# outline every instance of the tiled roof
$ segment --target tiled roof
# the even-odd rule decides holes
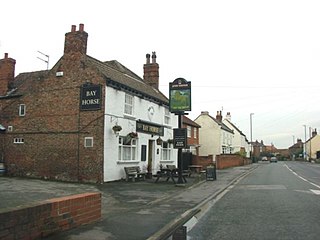
[[[165,105],[169,106],[169,101],[167,97],[158,90],[145,83],[143,79],[117,61],[113,60],[113,61],[102,62],[87,55],[86,61],[89,64],[97,68],[104,77],[107,85],[115,88],[124,90],[129,91],[138,96],[144,97],[152,101]],[[49,72],[49,70],[44,71],[40,71],[24,73],[19,74],[15,79],[13,89],[9,97],[20,95],[32,90],[36,83],[36,81],[39,81],[45,78]]]
[[[107,81],[107,85],[115,88],[120,89],[126,90],[134,92],[137,96],[141,95],[149,99],[160,103],[166,105],[170,104],[168,98],[158,90],[145,83],[144,80],[127,68],[120,63],[116,61],[112,61],[102,62],[93,58],[88,55],[87,61],[98,68],[101,73],[103,74]]]
[[[196,127],[201,128],[201,126],[190,119],[188,118],[189,117],[183,116],[183,122],[184,124]]]

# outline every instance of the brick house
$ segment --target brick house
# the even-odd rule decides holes
[[[194,155],[198,156],[199,154],[199,146],[200,148],[199,141],[199,128],[201,128],[201,126],[193,121],[189,118],[184,115],[183,114],[182,123],[182,127],[187,129],[187,143],[188,147],[187,151],[191,152]]]
[[[159,90],[159,66],[156,61],[156,53],[147,54],[143,79],[117,61],[111,61],[103,62],[87,55],[87,44],[88,34],[84,30],[84,24],[79,24],[79,30],[73,25],[70,32],[65,33],[64,54],[51,70],[26,73],[22,73],[14,78],[15,60],[6,55],[0,61],[0,124],[6,129],[0,133],[0,155],[6,166],[8,174],[16,176],[23,176],[68,181],[75,181],[99,183],[121,179],[125,177],[124,166],[138,165],[143,169],[147,169],[151,172],[156,172],[161,163],[176,164],[176,151],[168,141],[173,135],[172,129],[177,127],[177,117],[169,112],[169,101]]]

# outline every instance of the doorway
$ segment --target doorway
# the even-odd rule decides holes
[[[147,169],[149,174],[152,174],[154,159],[154,140],[149,140],[148,143],[148,165]]]

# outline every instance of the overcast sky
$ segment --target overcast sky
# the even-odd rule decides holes
[[[223,116],[231,111],[232,121],[250,140],[250,113],[254,113],[252,117],[253,140],[263,140],[266,145],[274,144],[277,148],[288,148],[299,138],[305,141],[305,129],[308,140],[310,128],[316,128],[320,131],[320,0],[294,0],[246,0],[212,1],[166,0],[157,1],[147,0],[88,1],[78,0],[57,1],[29,0],[11,0],[1,2],[0,27],[0,59],[7,53],[16,60],[16,74],[46,69],[46,63],[36,57],[46,58],[36,51],[49,55],[49,68],[52,68],[63,54],[65,32],[69,32],[72,25],[84,24],[85,31],[89,34],[87,54],[101,61],[117,60],[142,77],[146,54],[156,50],[160,71],[160,90],[168,96],[169,83],[181,76],[192,83],[192,110],[188,117],[194,120],[202,111],[208,111],[214,118],[217,111],[222,110]]]

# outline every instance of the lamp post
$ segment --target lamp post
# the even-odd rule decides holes
[[[252,143],[253,145],[252,138],[252,115],[255,113],[250,113],[250,138],[251,144],[250,145],[251,151],[250,149],[251,153],[250,155],[252,162],[253,160],[253,155],[252,157],[253,153],[253,148]]]
[[[305,161],[306,159],[306,125],[303,125],[305,134],[305,141],[303,145],[303,155]]]

